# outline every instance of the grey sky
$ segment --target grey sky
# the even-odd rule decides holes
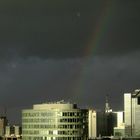
[[[123,1],[114,0],[100,1],[87,1],[83,0],[73,1],[27,1],[0,2],[0,78],[0,109],[2,113],[4,107],[7,107],[9,118],[12,123],[20,120],[20,109],[28,107],[35,103],[40,103],[49,100],[59,100],[63,99],[78,103],[82,107],[91,106],[98,108],[103,108],[105,95],[109,94],[112,105],[114,109],[123,109],[123,92],[130,92],[137,88],[140,88],[140,84],[139,80],[140,74],[140,66],[139,62],[140,58],[140,34],[140,2],[131,0]],[[94,51],[90,53],[85,53],[89,44]],[[95,34],[97,28],[101,31],[98,38]]]

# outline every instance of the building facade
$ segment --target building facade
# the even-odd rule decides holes
[[[5,137],[9,138],[10,137],[12,136],[17,137],[21,137],[21,127],[16,125],[11,126],[7,125],[9,126],[6,126],[5,131]]]
[[[84,110],[77,108],[77,105],[68,103],[63,102],[65,101],[59,101],[61,102],[48,103],[33,105],[33,109],[29,109],[25,110],[22,111],[22,139],[25,140],[85,140],[87,137],[87,110]]]
[[[93,139],[97,137],[97,114],[95,110],[93,109],[89,109],[88,114],[88,137],[89,139]]]
[[[119,111],[114,113],[118,114],[117,115],[117,125],[118,126],[114,127],[114,136],[119,137],[124,137],[125,135],[125,130],[124,117],[124,111]]]
[[[7,118],[5,116],[3,117],[4,116],[0,117],[0,137],[3,137],[5,133],[5,128],[8,122]]]
[[[88,138],[90,139],[94,139],[98,137],[107,136],[113,136],[114,132],[114,127],[118,126],[117,125],[117,114],[113,112],[98,111],[92,110],[94,109],[89,109],[88,118]]]
[[[124,104],[125,120],[125,135],[127,136],[140,137],[140,120],[139,122],[140,116],[140,90],[136,90],[132,93],[125,93],[124,96]]]

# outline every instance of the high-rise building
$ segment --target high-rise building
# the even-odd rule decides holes
[[[58,101],[60,102],[55,102],[40,104],[33,105],[33,109],[27,109],[22,111],[22,139],[25,140],[85,140],[87,137],[87,110],[79,109],[76,104],[66,103],[63,101]]]
[[[88,137],[89,139],[93,139],[97,137],[104,136],[112,136],[114,133],[114,127],[118,126],[117,125],[117,114],[114,112],[112,110],[109,104],[108,97],[109,96],[106,96],[105,105],[105,110],[103,111],[98,111],[93,109],[89,109],[88,114]]]
[[[117,117],[116,113],[112,112],[98,111],[92,110],[94,109],[89,109],[88,118],[88,137],[89,139],[93,139],[97,137],[104,136],[112,136],[114,133],[114,127],[118,125],[115,123],[117,123],[116,119]]]
[[[97,114],[95,110],[93,109],[89,109],[88,114],[88,137],[89,139],[93,139],[97,137]]]
[[[125,135],[128,136],[133,136],[135,137],[140,136],[140,120],[139,122],[140,116],[140,90],[136,90],[132,93],[125,93],[124,96],[124,104],[125,120]]]

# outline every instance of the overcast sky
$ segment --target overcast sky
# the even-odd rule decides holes
[[[104,108],[105,97],[108,93],[111,105],[114,110],[123,109],[123,92],[131,92],[135,89],[140,88],[140,5],[140,0],[128,0],[124,1],[114,0],[90,0],[79,0],[57,1],[18,1],[0,2],[0,110],[1,114],[6,106],[9,120],[12,123],[20,123],[20,110],[24,108],[28,108],[32,106],[32,104],[45,102],[46,101],[56,101],[62,99],[76,103],[82,107]]]

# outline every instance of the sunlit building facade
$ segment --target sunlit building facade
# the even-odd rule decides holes
[[[117,125],[118,126],[114,127],[114,136],[118,136],[116,137],[120,136],[118,137],[124,137],[125,135],[125,130],[124,117],[124,111],[123,111],[114,112],[117,114]]]
[[[113,112],[97,111],[93,109],[89,109],[88,116],[88,138],[91,139],[96,139],[97,137],[106,136],[112,136],[114,132],[114,127],[117,126],[117,122],[116,117],[117,119],[117,114]]]
[[[125,93],[124,96],[124,103],[125,119],[125,135],[128,136],[140,137],[140,120],[139,122],[140,116],[140,90],[136,90],[132,93]]]
[[[93,109],[89,109],[88,114],[88,137],[89,139],[93,139],[97,137],[97,112]]]
[[[7,125],[9,126],[6,126],[5,133],[4,140],[21,140],[21,127],[16,125],[11,126]]]
[[[4,116],[0,117],[0,137],[3,137],[5,133],[5,128],[8,122],[7,118],[5,116],[3,117]]]
[[[19,138],[21,137],[21,127],[16,125],[11,126],[7,125],[9,126],[6,126],[5,131],[5,138],[7,138],[7,139],[13,136]]]
[[[85,140],[87,136],[87,110],[78,109],[76,105],[74,104],[66,103],[63,101],[59,101],[61,102],[49,103],[48,103],[33,105],[33,109],[29,109],[25,110],[22,111],[22,139],[25,140]]]

